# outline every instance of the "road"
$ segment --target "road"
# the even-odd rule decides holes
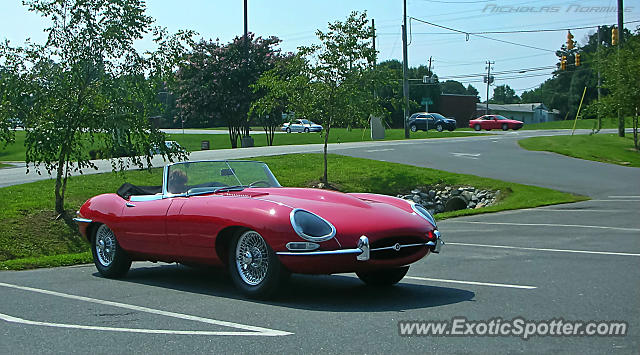
[[[1,353],[174,353],[195,352],[226,353],[477,353],[637,353],[640,346],[640,185],[640,169],[579,160],[543,152],[528,152],[517,147],[517,138],[552,133],[519,131],[491,136],[431,140],[332,144],[331,153],[378,159],[496,178],[588,195],[592,201],[451,219],[438,223],[447,243],[441,255],[431,255],[410,268],[409,274],[398,286],[388,290],[367,289],[354,275],[312,276],[295,275],[280,297],[269,302],[246,300],[239,295],[224,272],[194,269],[166,264],[136,263],[127,277],[119,281],[100,278],[92,265],[0,273],[0,335]],[[561,318],[567,321],[612,320],[628,322],[630,333],[623,337],[535,337],[526,341],[518,337],[400,337],[397,322],[413,320],[449,320],[456,316],[478,321],[499,317],[506,320],[518,317],[533,321]],[[237,158],[260,155],[319,151],[317,146],[268,147],[194,153],[191,158]]]

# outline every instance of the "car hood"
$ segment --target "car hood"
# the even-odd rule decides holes
[[[428,222],[414,213],[410,204],[402,200],[387,196],[368,194],[350,194],[318,189],[294,188],[265,188],[263,189],[252,189],[250,197],[287,206],[293,209],[300,208],[314,213],[331,222],[338,231],[337,235],[341,243],[355,244],[360,236],[365,235],[374,239],[394,236],[423,235],[434,228]]]

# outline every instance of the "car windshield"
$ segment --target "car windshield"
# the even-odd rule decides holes
[[[505,117],[500,115],[495,115],[497,116],[493,116],[498,120],[507,120],[509,119]]]
[[[438,119],[445,120],[446,118],[440,114],[436,113],[431,113],[432,116],[436,119]]]
[[[308,120],[304,119],[300,121],[304,124],[310,124],[312,123]]]
[[[186,162],[176,163],[168,166],[165,177],[166,191],[171,194],[194,194],[207,193],[257,187],[279,187],[281,186],[268,167],[265,163],[253,161],[200,161],[198,162]]]

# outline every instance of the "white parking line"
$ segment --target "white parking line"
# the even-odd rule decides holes
[[[586,202],[614,202],[618,203],[623,202],[640,202],[640,199],[596,199],[598,200],[593,200],[583,201]]]
[[[204,323],[219,326],[246,330],[242,332],[202,331],[197,331],[189,330],[185,331],[175,330],[121,328],[103,327],[41,322],[27,320],[3,314],[0,313],[0,319],[10,322],[17,323],[52,327],[94,330],[101,330],[123,332],[165,334],[209,335],[226,336],[279,336],[290,335],[294,333],[224,321],[160,310],[117,302],[103,300],[35,288],[16,285],[0,282],[0,286],[10,288],[81,301],[128,309],[148,313]]]
[[[473,221],[451,220],[450,223],[466,223],[473,224],[496,225],[502,225],[525,226],[533,226],[556,227],[583,228],[598,229],[608,229],[621,231],[625,231],[640,232],[640,229],[636,228],[612,227],[604,226],[582,225],[558,224],[532,223],[523,223],[501,222],[489,222]]]
[[[469,281],[465,281],[444,279],[428,278],[412,276],[405,276],[404,279],[410,279],[424,281],[437,282],[448,283],[463,284],[484,286],[499,287],[506,288],[529,289],[535,289],[538,287],[532,286],[516,285],[508,284],[492,283]]]
[[[365,151],[370,153],[373,152],[393,151],[395,150],[391,148],[387,148],[385,149],[377,149],[367,150]]]
[[[493,248],[512,249],[521,250],[540,251],[557,252],[572,253],[593,254],[607,255],[628,256],[640,256],[640,254],[636,253],[613,252],[599,251],[576,250],[544,248],[522,247],[496,245],[480,244],[466,243],[450,242],[446,242],[447,246],[453,245],[466,246],[478,247]]]
[[[622,209],[569,209],[547,208],[536,208],[534,209],[523,209],[523,211],[534,211],[538,212],[540,211],[545,212],[549,211],[550,212],[587,212],[610,213],[614,213],[627,212],[630,210]]]
[[[640,198],[640,196],[608,196],[608,198],[612,198],[619,199],[617,198],[626,199]]]

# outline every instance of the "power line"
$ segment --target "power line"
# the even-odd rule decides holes
[[[444,26],[423,20],[411,17],[408,18],[433,26],[449,30],[450,31],[461,33],[466,35],[468,41],[468,37],[471,35],[482,38],[495,41],[509,44],[529,48],[539,50],[555,53],[557,51],[523,44],[504,40],[494,38],[486,36],[479,34],[472,33]]]
[[[599,25],[589,25],[591,26],[586,26],[567,28],[546,29],[524,30],[498,31],[491,31],[473,32],[469,32],[469,34],[505,34],[528,33],[551,32],[563,32],[569,30],[575,30],[586,29],[597,28]],[[636,20],[630,21],[623,23],[625,24],[638,23],[640,20]]]
[[[493,34],[514,34],[533,33],[556,32],[562,32],[570,30],[576,30],[597,28],[600,25],[587,25],[589,26],[570,27],[550,29],[541,29],[519,30],[497,31],[483,31],[475,32],[455,31],[461,33],[472,35]],[[415,32],[412,34],[421,35],[445,35],[456,34],[449,32]],[[626,21],[624,24],[628,24],[639,23],[640,20]],[[417,21],[423,22],[425,21],[417,20],[419,19],[411,18]],[[386,34],[392,34],[390,33],[383,33]]]

